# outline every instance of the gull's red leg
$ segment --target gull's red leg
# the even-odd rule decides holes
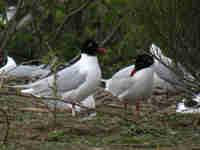
[[[136,116],[138,120],[140,116],[140,106],[138,102],[136,105]]]
[[[125,111],[126,113],[127,111],[127,104],[125,103],[124,102],[123,107]]]

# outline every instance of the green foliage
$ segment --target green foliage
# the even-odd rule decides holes
[[[176,60],[177,59],[190,70],[191,68],[189,64],[192,64],[197,69],[199,65],[198,60],[200,53],[198,52],[199,42],[199,7],[199,2],[194,0],[189,1],[173,0],[164,1],[162,0],[136,0],[132,1],[128,0],[113,0],[93,1],[92,0],[88,6],[77,13],[75,13],[86,1],[66,1],[66,3],[57,3],[56,0],[50,1],[42,0],[34,4],[32,1],[25,1],[23,6],[21,7],[17,21],[19,21],[27,13],[32,12],[33,19],[29,24],[15,33],[6,46],[11,56],[14,55],[18,57],[26,57],[26,59],[40,58],[48,54],[49,48],[47,42],[51,48],[59,57],[64,58],[66,62],[76,55],[80,50],[80,45],[87,37],[92,37],[99,42],[105,39],[119,23],[120,18],[123,18],[123,22],[120,27],[106,44],[105,47],[109,50],[109,54],[101,59],[102,60],[101,65],[104,69],[103,72],[106,77],[111,76],[113,72],[124,66],[134,63],[134,58],[136,54],[136,50],[141,49],[148,50],[151,43],[154,43],[160,46],[164,53]],[[0,6],[5,6],[4,1],[0,1]],[[66,18],[70,13],[75,14],[70,17]],[[11,27],[9,26],[5,26],[6,29]],[[1,11],[5,7],[0,7]],[[192,56],[194,59],[190,59]]]
[[[52,131],[54,132],[50,132],[48,135],[49,140],[55,140],[60,137],[64,136],[64,133],[61,131]]]

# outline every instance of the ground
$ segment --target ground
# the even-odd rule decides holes
[[[181,114],[175,112],[177,100],[180,95],[176,95],[172,98],[165,94],[152,96],[151,100],[141,105],[141,111],[139,120],[136,118],[134,106],[129,106],[128,111],[124,111],[119,104],[112,104],[99,105],[96,110],[98,116],[86,119],[87,114],[79,114],[75,117],[72,117],[70,112],[40,112],[42,111],[32,112],[22,110],[22,108],[36,107],[37,101],[32,98],[19,96],[12,94],[6,96],[5,91],[1,90],[0,105],[1,110],[0,113],[0,139],[2,143],[5,142],[6,144],[1,144],[0,149],[7,150],[40,150],[53,150],[57,149],[62,150],[109,150],[113,149],[118,150],[187,150],[196,150],[200,149],[200,118],[199,114]],[[8,116],[9,126],[7,125],[5,112]]]

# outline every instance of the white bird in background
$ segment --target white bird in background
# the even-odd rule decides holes
[[[48,97],[55,96],[53,88],[52,88],[56,82],[58,94],[57,92],[57,94],[66,100],[69,99],[73,99],[75,100],[82,101],[94,92],[98,86],[101,78],[101,70],[98,63],[97,55],[100,53],[105,53],[104,49],[98,47],[97,43],[92,40],[87,40],[83,45],[81,51],[81,59],[71,66],[64,69],[60,71],[55,75],[52,75],[48,77],[27,85],[15,86],[13,87],[24,88],[29,88],[27,89],[22,90],[22,93],[28,93],[41,97]],[[75,105],[73,105],[72,107],[72,111],[74,114],[74,109]],[[76,101],[72,102],[76,103]]]
[[[20,78],[25,77],[36,78],[40,78],[44,77],[50,73],[51,71],[49,69],[43,68],[42,69],[43,65],[38,65],[40,66],[34,65],[18,65],[17,67],[12,70],[8,72],[8,75],[18,77],[22,77]]]
[[[6,75],[7,77],[7,73],[16,67],[16,63],[15,63],[14,59],[8,56],[5,56],[5,54],[4,50],[0,48],[0,62],[1,68],[0,69],[0,73],[2,76]]]
[[[14,59],[10,58],[12,57],[7,56],[7,60],[6,64],[2,67],[0,69],[0,74],[5,74],[3,73],[7,74],[8,72],[12,70],[16,67],[16,63],[15,63]]]
[[[172,60],[169,58],[163,55],[163,54],[160,48],[154,44],[152,44],[150,48],[150,52],[152,53],[155,58],[154,61],[155,59],[154,71],[157,73],[158,77],[165,81],[174,83],[177,78],[175,74],[171,71],[164,65],[165,63],[167,66],[171,66],[172,64]],[[163,65],[160,61],[162,61],[164,64]]]
[[[0,20],[3,24],[7,24],[14,16],[16,13],[16,7],[14,6],[12,6],[8,7],[4,18],[3,14],[0,14]]]
[[[176,67],[176,71],[182,72],[185,79],[192,80],[194,80],[194,77],[188,72],[186,70],[180,63],[177,63],[177,65],[169,58],[163,55],[163,54],[160,48],[154,44],[153,43],[150,49],[151,53],[158,59],[154,59],[155,61],[154,70],[158,77],[164,81],[162,84],[163,86],[166,85],[169,90],[177,90],[181,89],[183,85],[179,77],[171,70],[167,67],[165,65],[169,66],[170,67]]]
[[[118,97],[124,104],[124,108],[126,109],[127,108],[127,104],[136,104],[137,117],[138,116],[139,118],[139,101],[142,100],[146,99],[150,96],[152,92],[153,82],[153,73],[154,75],[153,69],[153,65],[154,61],[152,57],[146,54],[142,54],[137,56],[135,66],[128,67],[124,69],[121,70],[112,76],[112,78],[106,81],[106,90],[112,93],[113,95]]]
[[[1,21],[4,25],[8,23],[15,15],[17,10],[16,6],[9,6],[7,9],[6,13],[5,14],[5,18],[3,14],[0,14],[0,23]],[[32,14],[31,13],[27,13],[29,14],[24,15],[17,24],[16,26],[16,30],[19,30],[20,29],[29,23],[33,18]]]
[[[164,65],[159,61],[156,59],[155,61],[154,70],[158,76],[163,82],[159,82],[164,86],[165,84],[167,88],[169,91],[174,91],[181,90],[183,87],[182,82],[178,76]],[[173,61],[169,58],[163,55],[160,48],[158,47],[154,44],[152,44],[151,49],[150,48],[152,54],[168,66],[173,67],[174,67]],[[185,106],[184,102],[186,101],[185,97],[180,104],[179,102],[176,112],[187,113],[191,113],[200,112],[199,108],[192,108]],[[183,73],[184,80],[185,79],[189,81],[194,81],[195,78],[179,63],[177,63],[176,68],[176,72],[177,70]],[[199,105],[200,101],[200,94],[196,94],[192,100],[198,103]]]
[[[152,44],[150,48],[150,51],[153,56],[157,58],[154,58],[154,72],[155,70],[154,77],[154,88],[159,88],[166,89],[170,91],[174,91],[175,89],[169,81],[168,83],[169,79],[171,82],[172,78],[174,78],[173,81],[176,77],[176,75],[171,71],[164,65],[159,61],[161,61],[167,65],[168,66],[172,65],[172,60],[169,58],[163,55],[163,54],[160,48],[154,44]]]
[[[58,60],[58,57],[56,56],[54,56],[48,64],[34,65],[23,64],[25,65],[19,65],[14,69],[8,72],[8,75],[16,77],[27,77],[35,80],[36,79],[41,79],[50,75],[53,74],[52,69],[55,65]],[[65,64],[61,66],[63,70],[63,66],[66,67],[64,66],[69,66],[67,62],[66,64]],[[60,66],[58,66],[59,68],[57,69],[60,69]]]
[[[195,106],[196,107],[189,107],[185,106],[184,102],[187,100],[184,98],[181,103],[179,103],[177,107],[176,112],[181,113],[200,113],[200,108]],[[196,95],[192,100],[196,102],[194,103],[197,103],[198,107],[200,103],[200,93],[199,93],[197,94]]]

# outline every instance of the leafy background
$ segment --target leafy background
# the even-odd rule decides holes
[[[175,0],[168,0],[164,1],[160,0],[110,0],[79,0],[81,1],[65,0],[53,0],[25,1],[21,0],[21,4],[14,22],[19,23],[22,18],[30,12],[34,18],[24,26],[10,34],[7,44],[4,46],[9,55],[15,58],[19,63],[23,61],[37,58],[41,59],[51,53],[58,56],[63,61],[68,61],[74,57],[80,50],[80,46],[83,41],[88,38],[93,38],[99,42],[103,41],[117,28],[113,35],[103,46],[108,50],[108,54],[100,58],[104,77],[110,77],[116,71],[124,66],[134,63],[134,59],[137,53],[143,50],[148,51],[151,43],[154,43],[163,49],[164,54],[170,57],[176,62],[180,62],[194,76],[198,79],[200,53],[199,52],[199,20],[200,14],[199,1],[193,0],[189,1]],[[2,44],[6,33],[11,28],[12,20],[9,24],[1,25],[1,35],[0,39]],[[20,1],[0,1],[1,12],[5,11],[7,6]],[[85,7],[79,11],[76,11],[82,7]]]

